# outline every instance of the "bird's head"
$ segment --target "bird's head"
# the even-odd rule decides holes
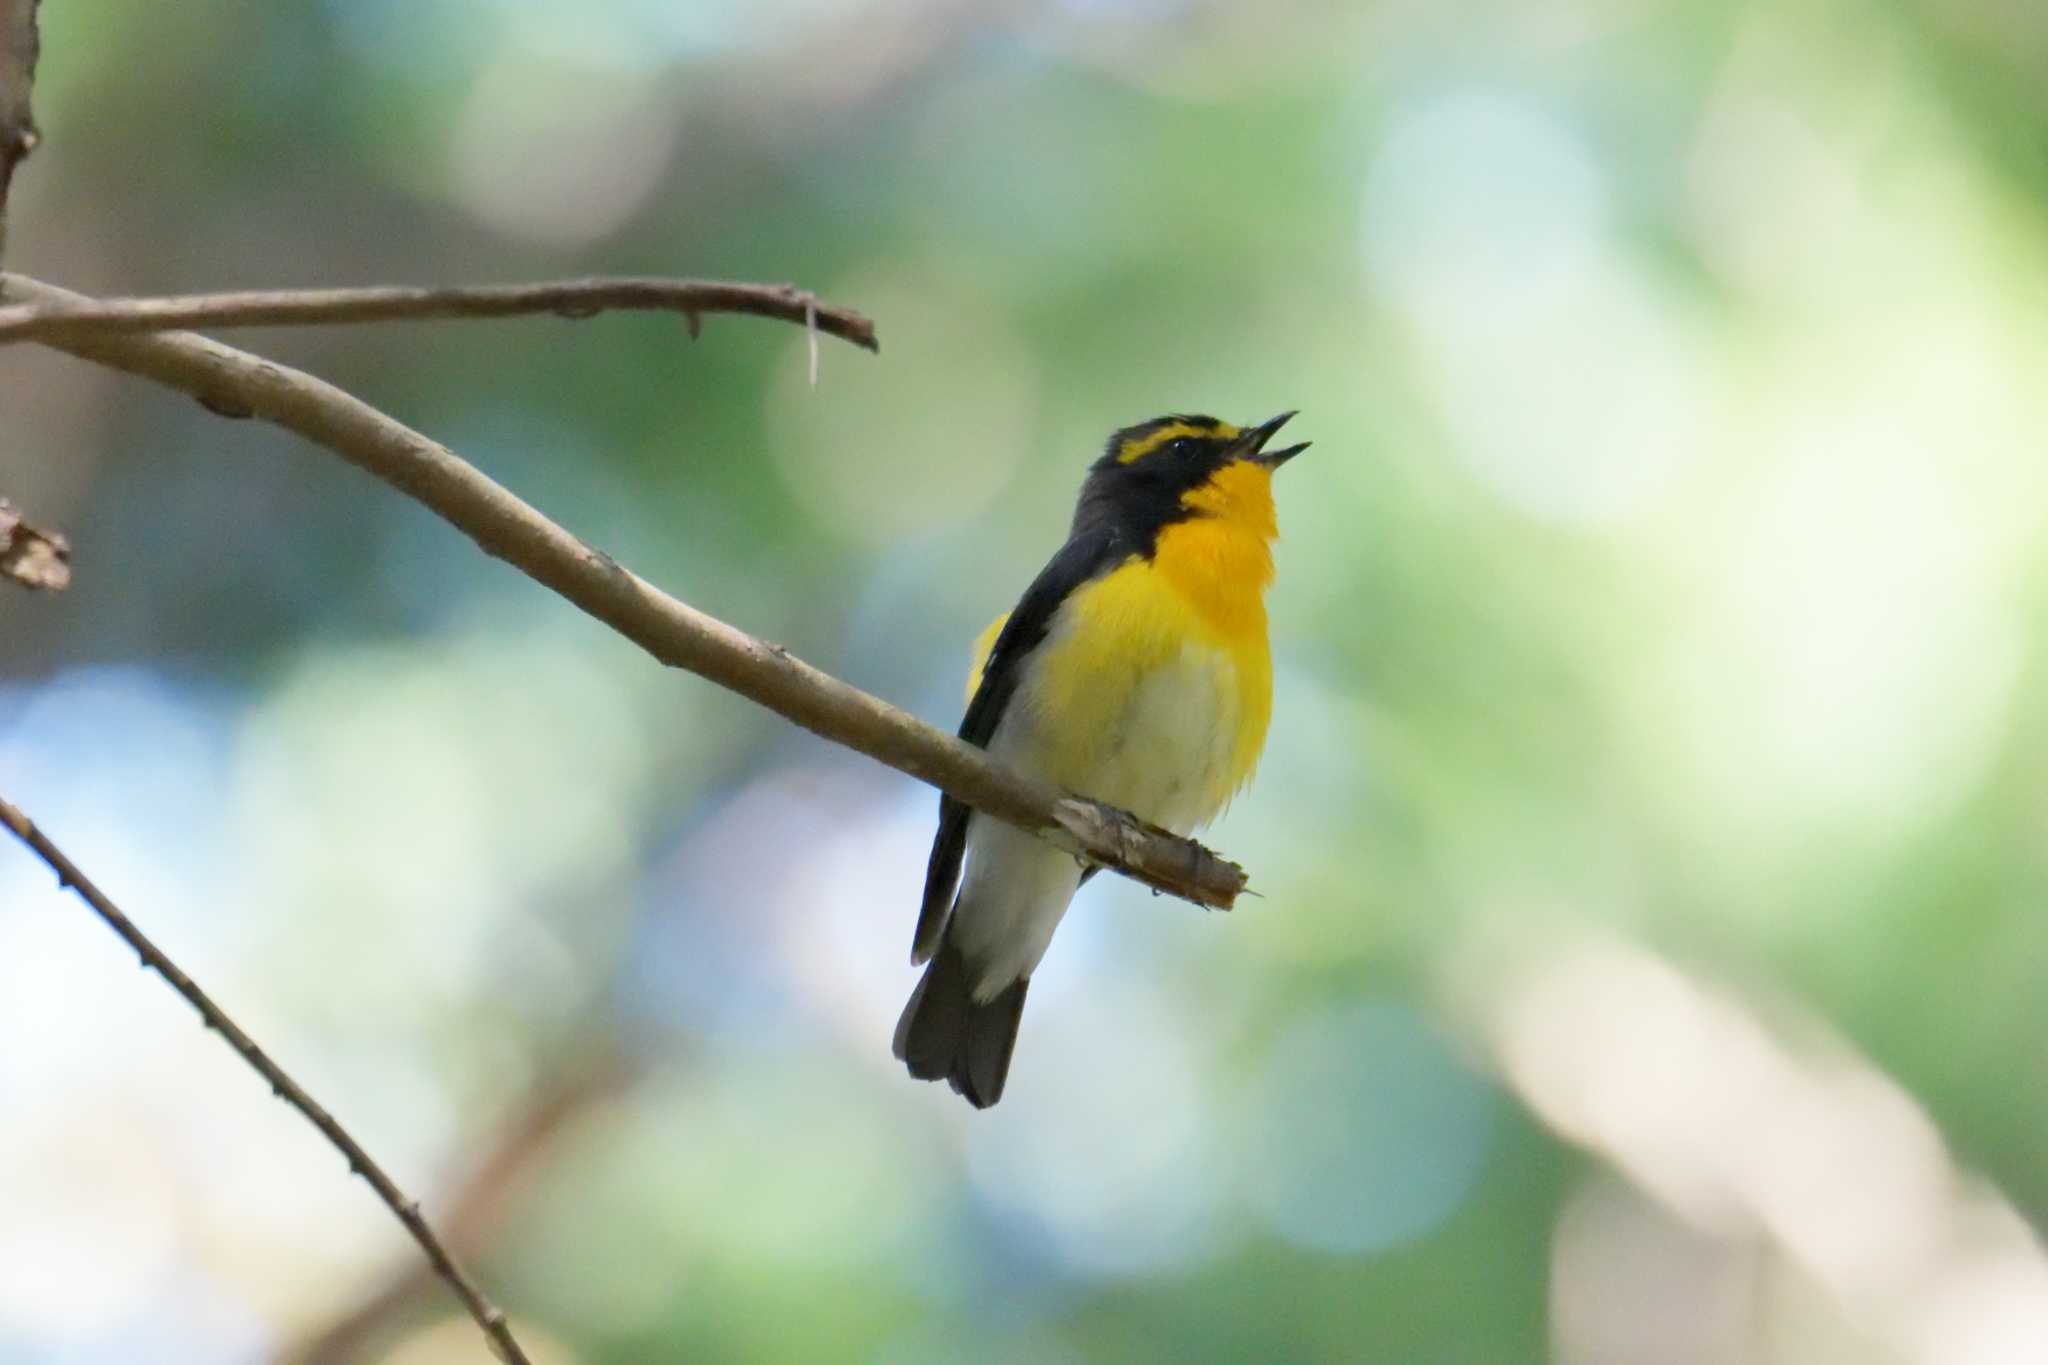
[[[1290,411],[1245,429],[1205,415],[1169,415],[1123,429],[1112,435],[1102,457],[1092,466],[1076,513],[1076,528],[1102,517],[1130,531],[1138,544],[1149,548],[1164,526],[1198,517],[1218,518],[1270,540],[1277,532],[1270,483],[1272,472],[1308,447],[1306,442],[1275,450],[1265,448],[1274,435],[1295,414]]]

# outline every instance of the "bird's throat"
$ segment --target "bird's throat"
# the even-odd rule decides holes
[[[1203,622],[1227,642],[1233,643],[1252,635],[1263,641],[1266,625],[1263,595],[1274,574],[1269,539],[1243,520],[1201,515],[1163,528],[1156,546],[1153,563],[1178,595],[1186,600]]]

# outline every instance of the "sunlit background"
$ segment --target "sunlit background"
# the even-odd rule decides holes
[[[7,266],[97,293],[666,272],[800,283],[877,318],[880,357],[828,342],[814,388],[800,328],[623,316],[239,334],[413,422],[663,588],[950,728],[972,637],[1056,546],[1082,468],[1112,426],[1179,409],[1250,420],[1290,407],[1314,449],[1281,477],[1275,726],[1260,781],[1210,834],[1260,892],[1226,917],[1100,878],[1083,894],[1039,974],[1004,1103],[980,1114],[890,1060],[935,794],[651,661],[379,484],[283,434],[43,351],[0,349],[0,493],[75,541],[76,586],[59,597],[0,590],[0,784],[424,1198],[544,1362],[1336,1360],[1492,1365],[2031,1365],[2048,1343],[2048,718],[2040,707],[2048,497],[2048,10],[1987,0],[1503,0],[1475,5],[1060,0],[111,0],[44,6],[43,150],[16,179]],[[0,844],[0,1362],[479,1361],[482,1340],[367,1189],[21,848]]]

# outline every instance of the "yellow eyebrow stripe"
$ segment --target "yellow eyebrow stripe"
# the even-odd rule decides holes
[[[1226,423],[1218,423],[1213,427],[1182,423],[1173,423],[1126,442],[1118,454],[1118,464],[1129,464],[1154,452],[1173,440],[1183,437],[1218,438],[1231,439],[1241,434],[1239,429]]]

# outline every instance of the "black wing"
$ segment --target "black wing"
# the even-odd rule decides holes
[[[1012,611],[991,650],[978,687],[957,733],[965,742],[986,748],[1020,684],[1026,659],[1047,634],[1057,608],[1077,588],[1123,560],[1122,536],[1106,525],[1075,533],[1040,573]],[[913,942],[912,963],[925,962],[935,951],[946,923],[961,872],[970,808],[942,793],[938,828],[929,858],[923,902]]]

